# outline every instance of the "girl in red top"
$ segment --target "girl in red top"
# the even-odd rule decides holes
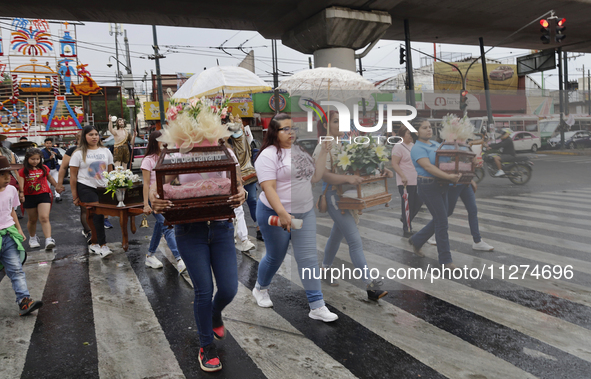
[[[19,172],[19,186],[25,191],[19,194],[20,200],[27,212],[28,216],[27,228],[30,236],[29,241],[30,248],[39,248],[40,244],[36,235],[37,219],[41,222],[42,229],[45,236],[45,250],[52,250],[55,246],[55,241],[51,236],[51,228],[49,217],[52,201],[50,188],[48,184],[48,180],[55,188],[58,183],[49,175],[49,171],[42,161],[42,154],[40,150],[35,148],[31,148],[26,152],[24,160],[24,166]]]

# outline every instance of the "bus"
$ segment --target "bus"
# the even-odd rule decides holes
[[[559,126],[560,120],[559,116],[552,116],[552,117],[545,119],[540,120],[539,127],[542,147],[547,147],[548,143],[548,139],[551,138],[557,134],[557,127]],[[571,115],[574,122],[574,124],[567,130],[572,131],[584,130],[591,131],[591,116],[587,115]],[[566,116],[565,121],[567,121],[570,116]]]
[[[540,137],[539,121],[540,117],[533,115],[495,115],[493,119],[495,127],[495,132],[499,131],[503,128],[510,128],[513,132],[526,131],[530,132],[538,137]],[[476,117],[470,118],[470,122],[474,125],[474,133],[481,133],[483,129],[488,123],[488,118],[485,116],[481,117]]]

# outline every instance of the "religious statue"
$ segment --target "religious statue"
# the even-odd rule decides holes
[[[128,146],[130,138],[129,134],[125,128],[125,120],[121,118],[117,118],[116,116],[109,116],[109,121],[108,126],[109,132],[113,135],[114,139],[114,148],[113,159],[116,166],[120,166],[127,167],[128,163],[130,160],[130,147]],[[116,122],[115,127],[113,127],[113,122]]]

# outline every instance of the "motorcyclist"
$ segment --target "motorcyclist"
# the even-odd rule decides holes
[[[512,161],[516,155],[513,141],[510,137],[512,130],[508,128],[504,128],[500,130],[502,134],[500,142],[491,144],[485,143],[486,146],[495,149],[501,150],[501,155],[494,155],[493,157],[496,166],[498,170],[494,176],[499,177],[505,175],[505,173],[502,169],[502,161]]]

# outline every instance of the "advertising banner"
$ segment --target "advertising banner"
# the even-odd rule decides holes
[[[518,85],[517,66],[508,64],[494,64],[488,63],[487,68],[490,90],[502,90],[506,91],[518,89]],[[461,75],[456,68],[441,62],[436,62],[434,66],[434,87],[435,91],[440,91],[455,90],[460,91],[462,88]],[[479,63],[474,63],[468,72],[466,80],[466,90],[473,92],[477,92],[484,91],[483,77],[482,72],[482,65]],[[460,63],[454,63],[459,69],[464,76],[471,62],[462,62]]]

